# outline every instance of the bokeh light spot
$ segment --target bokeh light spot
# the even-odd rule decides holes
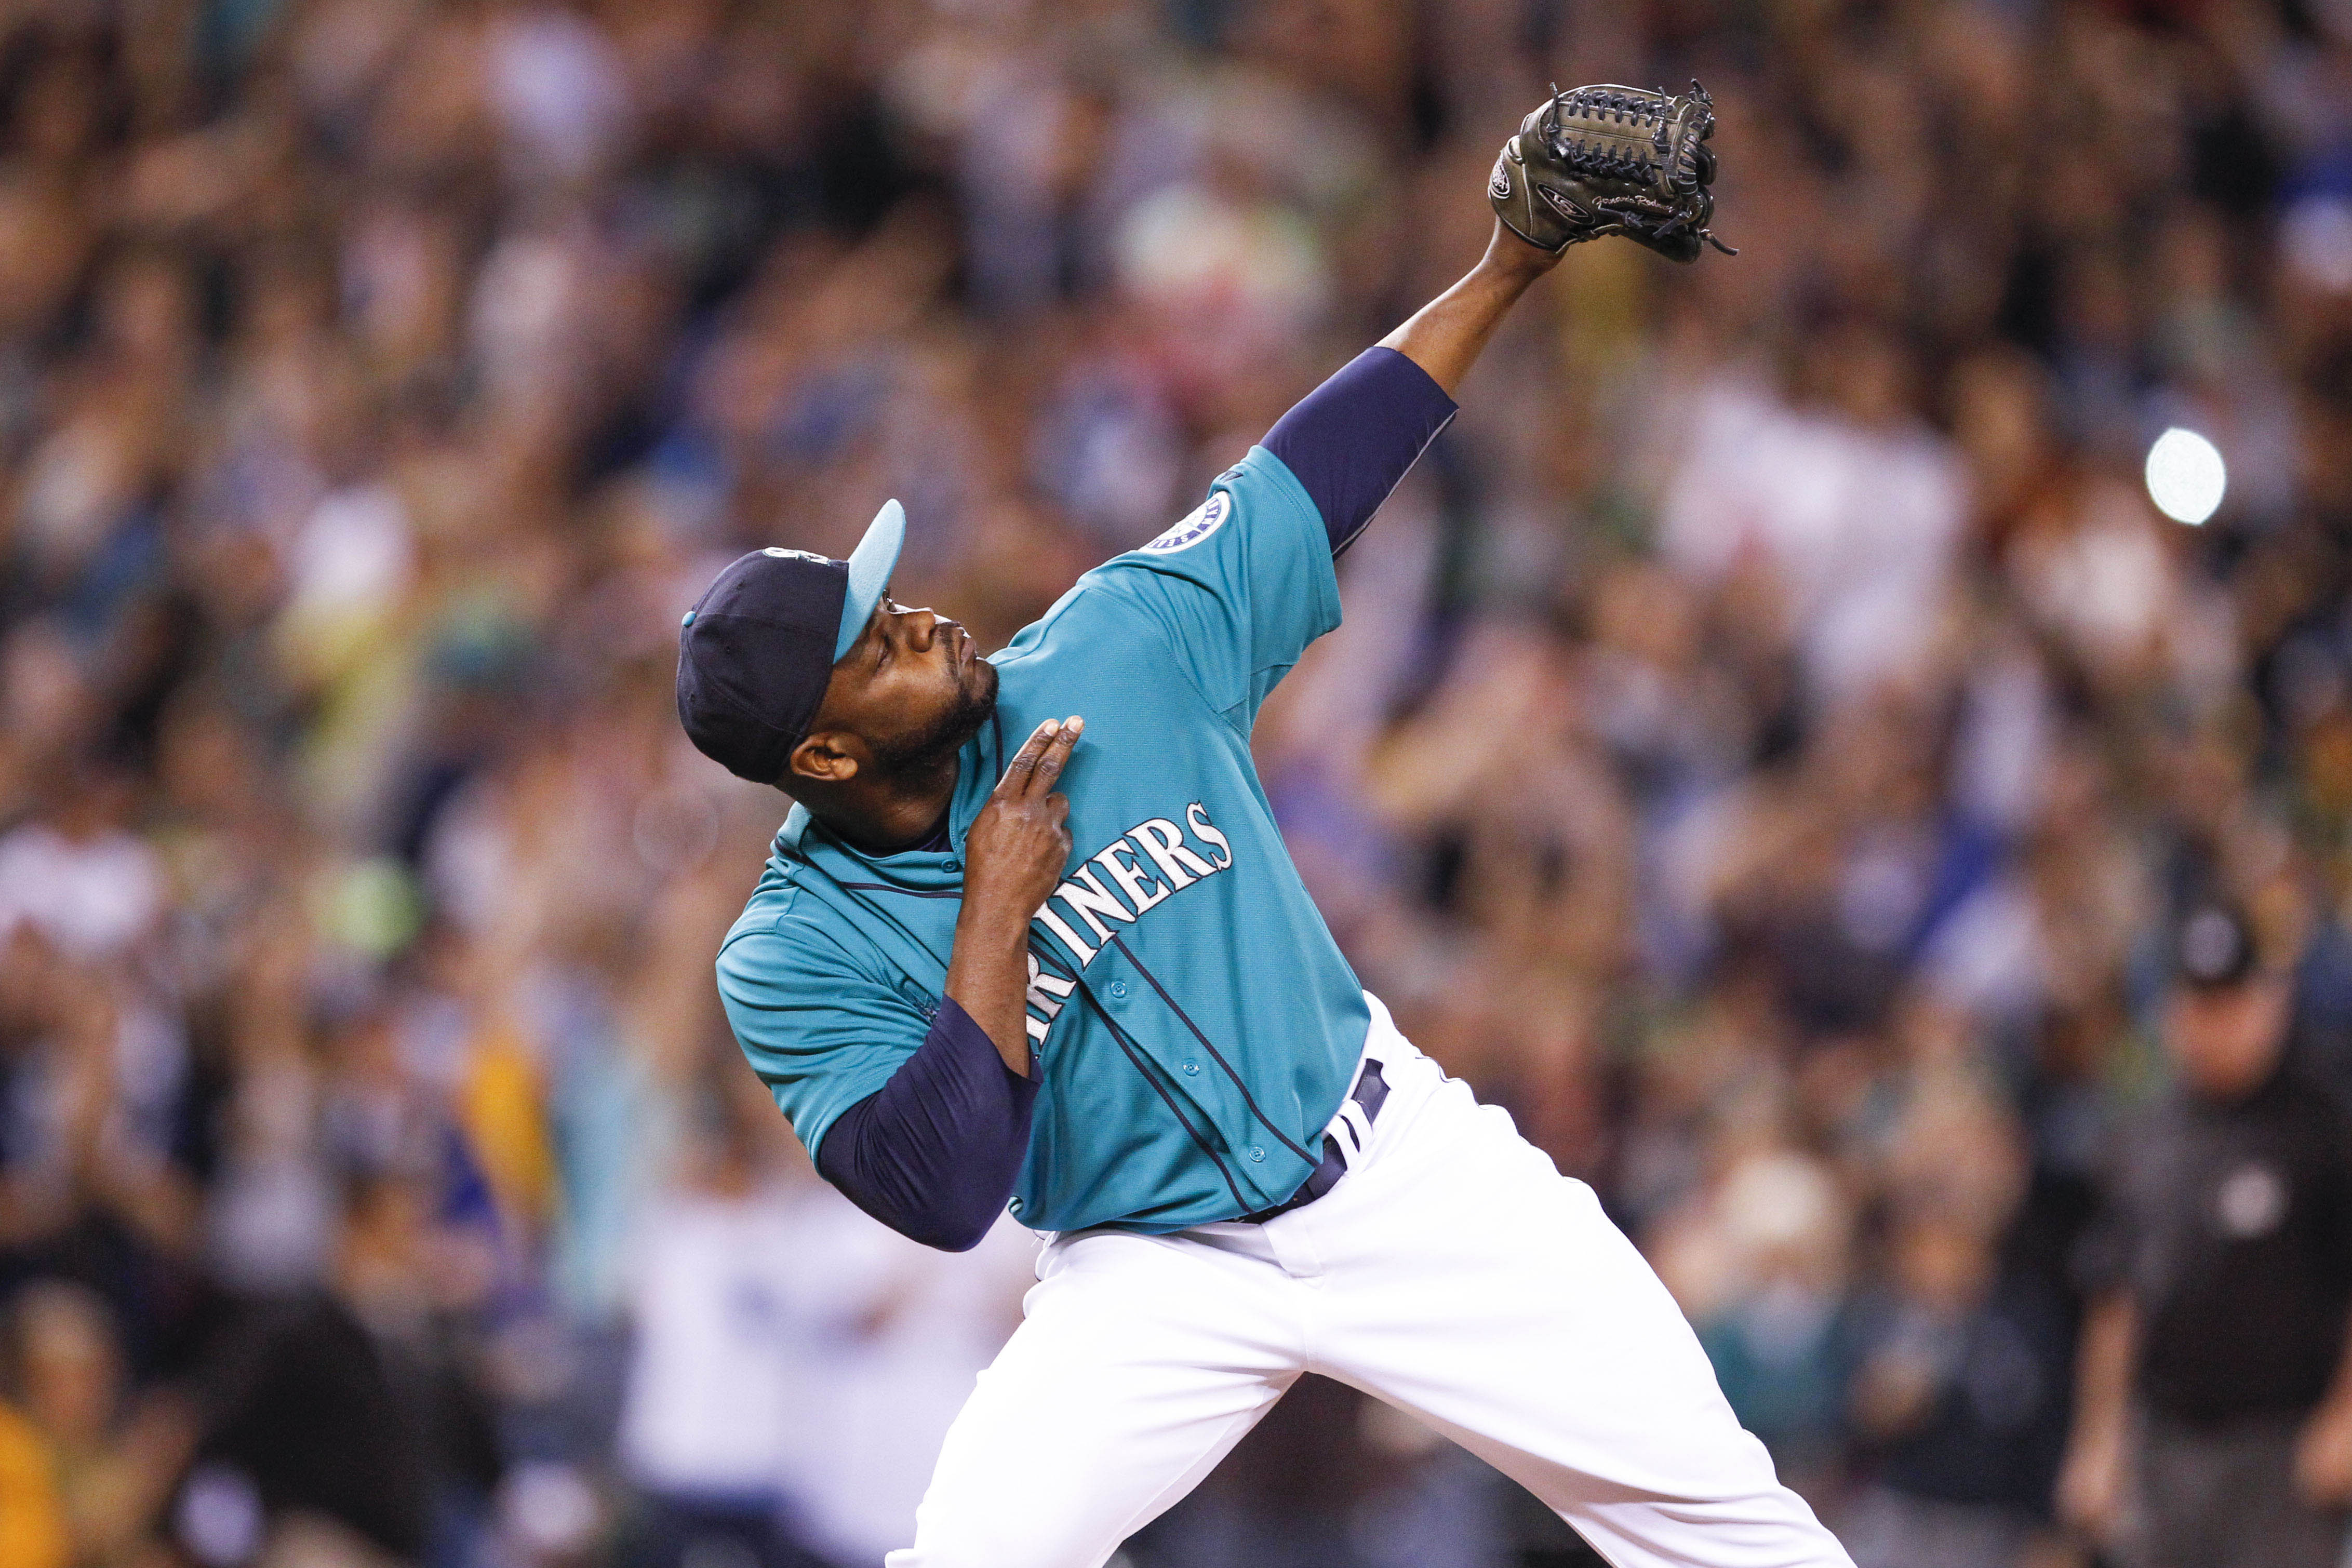
[[[2202,525],[2219,509],[2226,489],[2226,468],[2221,454],[2210,439],[2195,432],[2178,426],[2167,429],[2151,446],[2146,463],[2146,481],[2151,500],[2167,517],[2185,524]]]

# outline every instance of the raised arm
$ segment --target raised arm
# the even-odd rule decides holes
[[[1456,410],[1451,392],[1492,336],[1505,313],[1534,280],[1556,264],[1557,256],[1521,241],[1498,222],[1486,255],[1477,267],[1381,341],[1335,373],[1276,423],[1263,444],[1298,480],[1319,511],[1334,555],[1346,549]]]
[[[1519,238],[1497,220],[1484,257],[1468,274],[1382,340],[1380,346],[1396,350],[1419,367],[1449,395],[1454,393],[1493,335],[1500,321],[1533,282],[1556,266],[1564,251],[1547,252]]]

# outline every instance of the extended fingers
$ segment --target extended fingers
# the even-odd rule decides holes
[[[1034,788],[1049,789],[1061,773],[1084,728],[1084,719],[1074,716],[1063,723],[1049,738],[1034,766]]]
[[[1059,721],[1050,719],[1039,724],[1006,768],[998,788],[1002,792],[1018,792],[1024,789],[1059,727]]]

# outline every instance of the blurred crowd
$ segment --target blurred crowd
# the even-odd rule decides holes
[[[2100,1510],[2056,1503],[2109,1149],[2171,1087],[2169,930],[2198,900],[2223,900],[2291,996],[2285,1050],[2314,1083],[2352,1076],[2352,7],[2335,0],[8,0],[0,12],[0,1562],[13,1568],[855,1564],[902,1543],[939,1433],[1015,1318],[1034,1244],[1013,1225],[956,1259],[884,1233],[817,1182],[725,1033],[709,965],[786,804],[696,757],[671,709],[677,617],[731,555],[772,541],[839,555],[887,495],[913,519],[896,596],[953,613],[998,647],[1096,561],[1159,533],[1293,401],[1476,258],[1493,151],[1550,82],[1706,83],[1721,112],[1718,231],[1742,253],[1681,270],[1616,243],[1574,251],[1463,390],[1464,412],[1341,565],[1348,617],[1268,706],[1257,754],[1296,855],[1357,968],[1412,1037],[1600,1192],[1676,1292],[1742,1416],[1866,1562],[1980,1568],[2086,1561]],[[1129,1545],[1134,1568],[1501,1568],[1576,1562],[1577,1543],[1499,1477],[1348,1390],[1309,1381],[1193,1499]],[[2221,511],[2192,528],[2152,509],[2138,465],[2166,426],[2205,433],[2229,464]]]

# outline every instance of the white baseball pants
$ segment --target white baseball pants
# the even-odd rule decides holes
[[[1020,1326],[953,1424],[917,1520],[915,1546],[889,1554],[887,1568],[1098,1568],[1123,1541],[1195,1487],[1303,1372],[1322,1374],[1405,1410],[1517,1479],[1564,1517],[1616,1568],[1852,1568],[1851,1560],[1802,1500],[1778,1482],[1764,1446],[1738,1425],[1678,1306],[1581,1182],[1564,1177],[1511,1124],[1408,1043],[1376,999],[1368,1053],[1381,1061],[1391,1092],[1361,1158],[1322,1199],[1262,1225],[1218,1224],[1157,1238],[1106,1229],[1064,1234],[1045,1245]]]

